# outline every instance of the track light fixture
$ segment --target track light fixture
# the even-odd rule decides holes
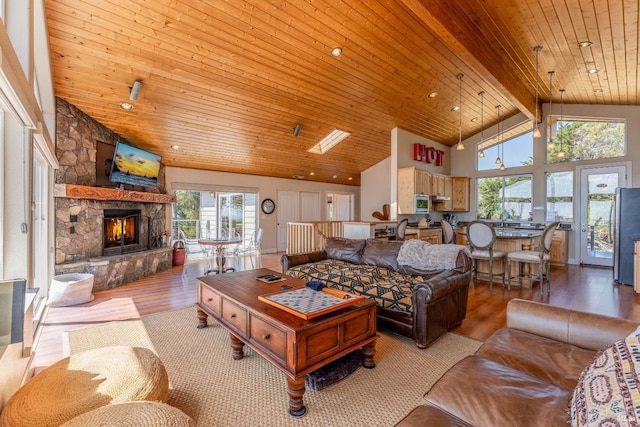
[[[293,129],[293,135],[294,137],[298,137],[299,134],[302,126],[300,125],[302,124],[296,124],[294,128]]]
[[[133,85],[130,89],[130,100],[135,101],[138,99],[140,92],[142,88],[142,82],[139,80],[135,80],[137,81],[134,81]]]

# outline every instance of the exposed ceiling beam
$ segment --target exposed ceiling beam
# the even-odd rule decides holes
[[[442,0],[401,0],[405,5],[420,19],[431,32],[469,67],[486,79],[488,83],[498,90],[532,121],[535,117],[536,105],[535,97],[531,90],[523,80],[518,77],[525,73],[517,73],[513,70],[519,66],[513,61],[509,46],[505,46],[494,34],[494,29],[488,28],[486,22],[478,22],[450,1]],[[537,122],[541,122],[541,106],[539,105]],[[476,31],[470,31],[470,28],[484,26]]]

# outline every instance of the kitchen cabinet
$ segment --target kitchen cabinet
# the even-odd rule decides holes
[[[432,180],[431,173],[426,170],[412,167],[398,169],[398,190],[397,194],[398,202],[398,214],[415,214],[414,198],[415,194],[430,194],[432,186]]]
[[[445,175],[437,174],[433,174],[432,177],[432,195],[437,195],[444,196],[445,194]]]
[[[451,208],[452,211],[470,211],[470,178],[466,177],[451,177],[452,181]]]
[[[466,233],[467,226],[458,226],[456,230],[456,244],[460,245],[464,245],[466,246],[468,245],[468,241]]]
[[[552,239],[550,250],[550,263],[554,265],[566,265],[568,262],[568,230],[555,230]]]
[[[442,244],[442,230],[439,228],[407,228],[405,235],[405,240],[410,239],[420,239],[429,243],[434,244]]]

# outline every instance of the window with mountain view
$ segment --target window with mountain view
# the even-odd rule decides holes
[[[564,118],[561,122],[558,117],[550,117],[551,135],[553,142],[553,147],[547,147],[547,163],[613,158],[625,155],[626,149],[625,145],[626,137],[626,124],[625,120],[609,119],[584,119]]]

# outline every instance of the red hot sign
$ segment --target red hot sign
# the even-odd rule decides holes
[[[427,147],[421,144],[415,143],[413,147],[413,160],[417,161],[421,161],[438,166],[442,166],[444,153],[442,150],[437,150],[432,147]]]

